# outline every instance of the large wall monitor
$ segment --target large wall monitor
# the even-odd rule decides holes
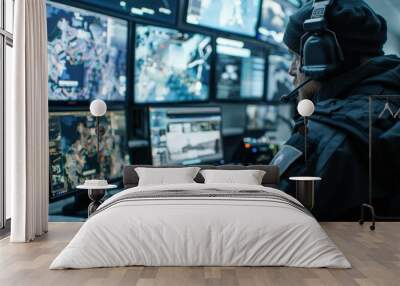
[[[48,77],[48,92],[50,101],[88,101],[98,98],[109,101],[125,101],[127,77],[126,65],[127,53],[128,22],[126,21],[54,2],[47,2],[48,57],[49,66]]]
[[[291,92],[294,88],[293,83],[293,77],[288,73],[291,63],[291,56],[285,52],[281,54],[270,54],[268,60],[269,64],[268,79],[268,89],[267,100],[272,101],[279,102],[282,95],[286,95]]]
[[[265,71],[266,65],[266,54],[264,49],[252,46],[241,41],[222,38],[217,38],[217,54],[216,73],[217,81],[216,98],[220,100],[262,100],[264,96]]]
[[[260,0],[188,0],[187,7],[186,22],[190,24],[197,25],[222,31],[232,33],[236,33],[248,36],[256,36],[256,29],[260,8]]]
[[[295,1],[293,0],[263,0],[262,5],[260,22],[258,28],[258,33],[257,37],[261,40],[273,43],[281,44],[283,40],[284,31],[291,15],[301,6],[300,0]]]
[[[169,24],[175,24],[177,15],[177,4],[178,0],[123,0],[125,1],[117,0],[81,0],[81,2],[85,2],[91,5],[93,5],[122,14],[123,15],[135,18],[141,18],[154,21],[161,22]]]
[[[136,25],[135,62],[135,103],[154,103],[203,101],[207,100],[209,95],[210,69],[210,57],[212,52],[211,37],[200,34],[183,32],[177,30],[148,25]]]
[[[150,119],[151,153],[152,152],[153,165],[161,165],[178,163],[186,165],[221,161],[223,157],[221,126],[222,117],[220,108],[216,107],[195,107],[163,108],[151,108],[149,113]]]
[[[105,178],[110,180],[120,178],[122,174],[123,165],[129,163],[129,156],[125,152],[126,129],[125,116],[124,112],[120,111],[108,111],[105,117],[100,117],[100,152],[101,168],[97,163],[95,122],[95,118],[91,116],[88,112],[72,112],[50,113],[49,118],[49,142],[50,164],[50,199],[56,198],[61,195],[74,191],[75,187],[86,179],[97,177]]]

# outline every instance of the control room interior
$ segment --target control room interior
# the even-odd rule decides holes
[[[400,0],[28,0],[0,0],[0,285],[63,285],[71,282],[69,268],[80,269],[72,280],[78,285],[395,285],[400,268],[399,255],[400,200],[398,168],[400,164],[400,24]],[[295,244],[309,236],[318,247]],[[211,254],[201,248],[209,240]],[[81,246],[83,255],[73,254]],[[196,207],[204,202],[202,213]],[[162,202],[175,206],[169,210]]]

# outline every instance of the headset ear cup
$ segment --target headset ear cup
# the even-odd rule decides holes
[[[340,70],[344,61],[343,54],[335,33],[327,28],[328,26],[326,16],[329,7],[333,5],[334,0],[322,1],[314,0],[311,18],[307,20],[303,23],[303,27],[306,32],[300,39],[300,52],[301,60],[300,71],[310,78],[315,79],[322,79],[335,74]]]
[[[343,61],[343,56],[334,32],[327,30],[320,33],[311,34],[302,44],[302,60],[301,71],[307,76],[314,79],[322,79],[330,76],[338,72]]]

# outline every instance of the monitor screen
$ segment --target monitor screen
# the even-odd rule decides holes
[[[123,1],[119,0],[80,0],[81,2],[85,2],[91,5],[95,5],[99,7],[119,13],[123,15],[135,18],[141,18],[169,24],[175,24],[177,15],[177,6],[178,0],[139,0],[131,1],[127,0]]]
[[[269,70],[268,73],[268,86],[267,101],[280,101],[280,97],[289,93],[294,89],[293,82],[293,77],[289,74],[289,70],[291,63],[291,55],[287,54],[275,55],[270,55],[268,59]]]
[[[254,132],[258,133],[263,131],[264,135],[268,137],[270,142],[280,145],[284,144],[290,137],[292,133],[294,126],[293,117],[294,113],[293,112],[294,110],[293,105],[289,104],[265,105],[250,105],[246,106],[246,130],[251,134]]]
[[[204,101],[208,99],[209,89],[210,57],[212,52],[211,37],[199,34],[182,32],[174,29],[145,25],[136,25],[135,76],[135,103],[153,103],[176,102]]]
[[[223,160],[223,154],[221,134],[221,123],[222,119],[220,107],[183,107],[179,108],[149,108],[150,124],[151,150],[152,153],[153,165],[157,165],[174,164],[174,163],[187,165],[208,162],[217,162]]]
[[[256,27],[258,20],[260,8],[260,0],[212,0],[214,1],[206,0],[188,0],[188,5],[187,9],[186,22],[190,24],[196,25],[228,32],[236,33],[248,36],[256,36]]]
[[[265,50],[261,48],[252,46],[243,42],[239,41],[221,38],[217,38],[217,62],[216,66],[217,88],[217,99],[222,100],[259,100],[263,99],[264,93],[266,58]]]
[[[101,165],[98,164],[96,148],[96,125],[95,118],[86,112],[61,112],[49,114],[49,145],[50,167],[50,198],[54,198],[60,195],[73,191],[77,185],[83,183],[85,179],[91,179],[95,177],[100,177],[108,180],[119,179],[122,175],[123,165],[129,163],[129,156],[126,152],[125,144],[126,136],[126,131],[125,114],[121,111],[108,111],[106,116],[100,118],[100,150],[99,154]]]
[[[299,6],[292,5],[293,0],[263,0],[262,5],[260,22],[259,24],[257,37],[261,40],[273,43],[281,44],[283,40],[284,31],[291,15],[296,11]]]
[[[278,107],[270,105],[246,105],[246,130],[250,131],[267,130],[276,130],[278,121]]]
[[[81,9],[54,2],[47,2],[48,55],[48,95],[50,101],[89,101],[98,98],[109,101],[125,101],[127,78],[126,64],[127,54],[128,23],[126,21]]]

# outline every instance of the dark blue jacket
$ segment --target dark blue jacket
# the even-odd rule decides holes
[[[387,101],[394,114],[400,109],[400,98],[392,95],[400,95],[400,59],[396,56],[383,56],[374,58],[351,72],[344,74],[323,83],[322,87],[314,99],[316,106],[315,112],[310,118],[308,127],[309,157],[306,164],[303,155],[304,146],[303,121],[299,116],[295,119],[296,125],[292,136],[272,161],[281,168],[281,188],[294,195],[296,185],[288,180],[290,176],[308,175],[321,177],[322,181],[317,184],[315,205],[313,212],[320,220],[347,220],[359,218],[360,205],[368,200],[369,178],[368,174],[369,158],[369,95],[382,95],[372,101],[372,121],[373,131],[371,136],[373,144],[373,201],[382,215],[396,213],[400,216],[400,112],[395,119],[389,111],[383,113],[382,117],[378,119]]]

